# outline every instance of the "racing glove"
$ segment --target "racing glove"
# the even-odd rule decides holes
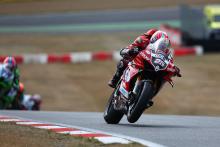
[[[128,55],[132,56],[138,54],[140,50],[138,47],[135,47],[133,48],[128,51]]]
[[[139,53],[140,49],[137,47],[135,47],[131,49],[125,48],[121,49],[120,54],[122,57],[127,57],[131,56],[136,55]]]

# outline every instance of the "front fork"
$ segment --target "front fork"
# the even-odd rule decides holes
[[[140,75],[139,78],[138,76],[133,89],[129,94],[129,97],[130,103],[133,103],[136,98],[138,95],[141,89],[140,87],[141,87],[140,83],[142,79],[141,79]],[[148,81],[152,83],[154,82],[150,80],[145,80],[143,81]]]
[[[114,93],[114,97],[112,101],[112,103],[114,107],[115,110],[121,110],[126,111],[125,108],[127,101],[127,100],[122,94],[121,95],[119,91],[122,80],[121,78],[117,85]],[[126,113],[125,111],[124,113]]]
[[[140,77],[138,77],[135,83],[133,90],[129,92],[128,103],[128,105],[132,104],[134,102],[136,97],[137,97],[138,91],[140,88],[139,87]]]
[[[139,90],[138,86],[141,79],[140,77],[137,77],[137,81],[136,79],[135,85],[133,89],[132,93],[136,95],[138,94],[138,88]]]

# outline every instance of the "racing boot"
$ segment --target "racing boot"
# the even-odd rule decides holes
[[[117,84],[120,79],[121,75],[120,75],[116,72],[112,78],[108,83],[109,86],[113,88],[116,88]]]
[[[125,60],[123,58],[122,61],[121,59],[117,65],[117,69],[116,72],[112,78],[108,83],[109,86],[113,88],[116,88],[117,84],[121,77],[124,71],[127,66],[127,64]]]

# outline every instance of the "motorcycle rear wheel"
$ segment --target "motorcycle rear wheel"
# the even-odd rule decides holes
[[[106,108],[105,106],[104,118],[106,122],[106,123],[111,124],[118,124],[122,118],[124,114],[122,111],[116,110],[115,110],[113,105],[112,103],[113,97],[114,99],[114,94],[115,90],[114,90],[107,103]]]
[[[137,99],[135,103],[134,104],[134,105],[131,110],[129,109],[127,114],[127,118],[128,122],[133,123],[137,121],[140,117],[146,108],[146,107],[149,102],[149,100],[151,100],[153,96],[154,90],[152,83],[149,81],[142,81],[140,84],[140,90],[138,94],[136,99]]]

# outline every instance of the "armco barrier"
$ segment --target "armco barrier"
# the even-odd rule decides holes
[[[121,59],[121,56],[119,55],[119,51],[109,52],[102,51],[100,52],[78,52],[66,54],[56,55],[58,54],[25,54],[17,56],[14,56],[18,64],[39,63],[39,64],[58,63],[82,63],[94,61],[98,61],[115,60],[117,61]],[[194,47],[184,47],[176,48],[174,51],[174,55],[177,56],[196,55],[202,55],[203,53],[203,48],[200,46],[196,46]],[[0,62],[4,62],[3,61],[6,56],[1,56],[0,54]]]

